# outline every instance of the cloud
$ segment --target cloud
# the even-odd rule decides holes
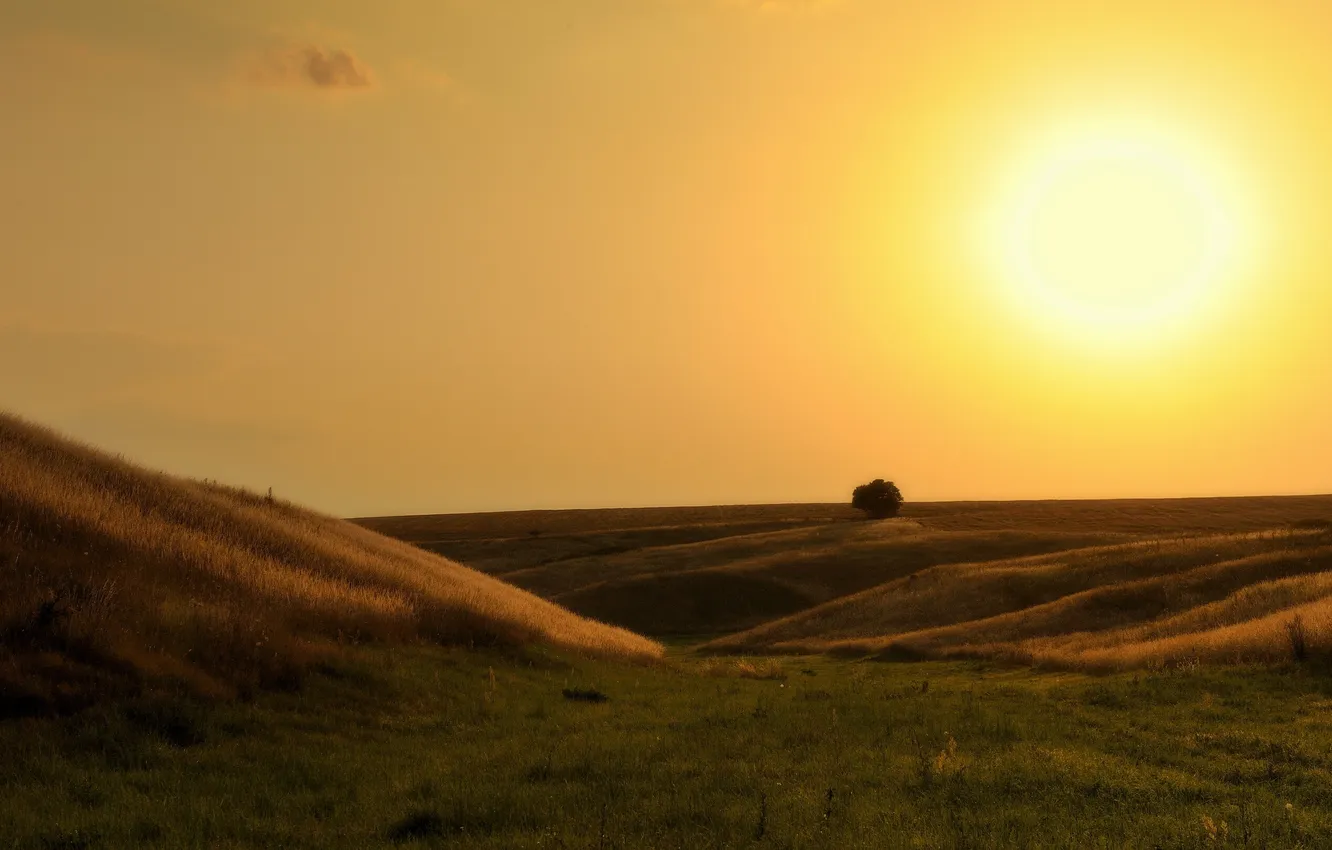
[[[253,84],[266,87],[303,88],[326,91],[349,91],[369,89],[375,85],[375,78],[369,67],[351,51],[343,48],[331,48],[314,45],[286,45],[269,48],[252,57],[247,68],[247,80]]]

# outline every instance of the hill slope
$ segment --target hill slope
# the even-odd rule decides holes
[[[1268,660],[1289,656],[1293,650],[1289,628],[1298,621],[1309,651],[1332,650],[1332,542],[1325,531],[1284,529],[1280,531],[1153,540],[1072,550],[1052,555],[935,567],[708,644],[709,650],[739,652],[791,652],[836,651],[916,657],[979,656],[1080,667],[1116,667],[1167,663],[1194,658],[1217,660]]]
[[[1238,534],[1313,523],[1332,515],[1332,498],[1325,496],[1220,498],[908,503],[900,519],[868,523],[846,505],[802,504],[551,511],[369,518],[357,522],[468,564],[588,616],[656,636],[708,636],[751,629],[825,605],[802,622],[814,630],[790,638],[804,645],[889,636],[909,624],[894,617],[924,608],[948,612],[944,618],[922,621],[918,628],[967,622],[968,588],[987,589],[970,595],[991,605],[974,617],[1008,612],[991,604],[1013,595],[1030,606],[1097,586],[1104,579],[1077,569],[1055,581],[1029,587],[1009,569],[975,576],[975,565],[1081,549],[1095,562],[1094,547],[1138,541],[1177,542],[1179,538]],[[858,616],[831,601],[944,565],[962,565],[963,581],[944,583],[931,599],[893,600],[888,620],[880,621],[881,608],[857,603]],[[1154,556],[1138,557],[1125,581],[1153,574],[1159,568]],[[741,645],[760,651],[767,645],[761,627]],[[1059,572],[1064,561],[1052,560],[1044,573]]]
[[[224,693],[285,677],[318,645],[343,640],[429,640],[450,643],[516,645],[537,642],[604,657],[649,658],[661,654],[659,645],[623,630],[584,619],[548,601],[446,559],[349,523],[241,491],[148,472],[12,417],[0,416],[0,655],[0,699],[11,711],[28,703],[84,699],[97,690],[137,681],[164,679],[188,682],[197,689]]]
[[[505,579],[554,600],[574,611],[649,634],[713,634],[752,627],[938,564],[1050,552],[1107,541],[1108,536],[1051,532],[1000,531],[939,533],[926,531],[908,520],[820,526],[640,550],[616,556],[578,559],[504,574]]]

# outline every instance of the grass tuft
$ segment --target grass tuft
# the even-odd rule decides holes
[[[1297,613],[1292,619],[1285,624],[1285,629],[1290,644],[1292,659],[1298,663],[1306,661],[1308,657],[1308,632],[1303,617]]]

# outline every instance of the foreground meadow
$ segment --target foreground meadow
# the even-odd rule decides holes
[[[154,847],[799,848],[1109,848],[1324,847],[1332,837],[1332,677],[1307,666],[1176,669],[1095,677],[965,662],[890,663],[790,656],[779,660],[701,659],[674,652],[665,663],[639,666],[530,651],[520,654],[428,647],[356,651],[307,679],[297,691],[263,693],[251,702],[201,703],[158,695],[61,718],[0,724],[0,848]]]

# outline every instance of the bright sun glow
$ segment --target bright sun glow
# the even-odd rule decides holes
[[[1121,338],[1176,325],[1200,312],[1217,294],[1236,240],[1232,220],[1217,186],[1187,159],[1163,145],[1103,141],[1070,146],[1029,172],[1004,215],[1004,251],[1014,294],[1023,306],[1079,335]]]

